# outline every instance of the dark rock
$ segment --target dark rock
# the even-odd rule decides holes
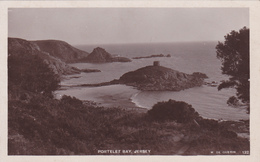
[[[144,56],[138,57],[133,57],[133,59],[139,59],[148,58],[161,57],[171,57],[171,55],[169,54],[165,55],[161,54],[157,54],[157,55]]]
[[[98,63],[115,62],[130,62],[131,60],[127,58],[123,57],[114,57],[104,49],[102,48],[98,47],[94,49],[87,57],[80,60],[80,62]]]
[[[111,60],[113,58],[111,54],[110,54],[102,48],[98,47],[94,49],[86,59],[86,60],[90,62],[95,62],[93,63],[97,62],[98,63],[107,62]]]

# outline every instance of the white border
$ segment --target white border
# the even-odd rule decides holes
[[[148,160],[152,162],[157,161],[172,161],[176,162],[181,161],[209,161],[213,162],[218,161],[255,162],[253,161],[260,162],[260,141],[259,139],[260,135],[258,130],[260,123],[260,106],[259,102],[260,96],[260,90],[258,85],[260,82],[259,74],[260,70],[260,2],[258,1],[181,1],[165,1],[161,2],[155,1],[55,1],[0,1],[0,58],[1,62],[0,71],[1,69],[0,78],[0,101],[1,105],[0,110],[0,161],[7,162],[18,162],[22,161],[27,162],[31,161],[44,162],[56,162],[60,161],[64,162],[73,161],[111,161],[115,162],[120,161],[135,161]],[[161,7],[170,8],[177,7],[181,8],[206,7],[244,7],[249,8],[250,16],[250,77],[251,75],[250,81],[251,91],[250,95],[251,99],[250,126],[250,155],[233,155],[193,156],[7,156],[7,111],[7,36],[7,20],[8,8],[57,8],[73,8],[80,7],[78,8],[98,7],[121,7],[125,8],[134,7]]]

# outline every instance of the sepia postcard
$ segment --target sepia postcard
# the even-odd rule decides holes
[[[260,3],[256,1],[172,1],[168,2],[146,1],[55,1],[1,1],[0,21],[1,31],[1,101],[1,159],[8,162],[23,161],[129,161],[137,160],[170,161],[260,161],[258,132],[260,112],[258,99],[259,95],[259,44],[260,30],[259,15]]]

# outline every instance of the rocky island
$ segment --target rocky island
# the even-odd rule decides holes
[[[153,66],[147,66],[139,69],[135,71],[129,72],[120,77],[119,82],[130,86],[133,86],[140,90],[156,90],[154,91],[162,90],[177,91],[203,85],[204,79],[208,77],[204,74],[200,73],[187,74],[168,68],[159,65],[159,62],[155,61]]]
[[[161,54],[158,54],[156,55],[145,56],[139,57],[133,57],[133,59],[139,59],[148,58],[161,57],[171,57],[171,55],[169,54],[165,55]]]
[[[199,72],[195,72],[192,74],[186,74],[166,67],[160,66],[160,65],[159,61],[155,61],[153,65],[152,66],[148,66],[138,69],[134,71],[128,72],[123,75],[118,79],[113,80],[109,82],[105,82],[96,84],[83,84],[79,86],[89,86],[93,87],[98,86],[103,86],[115,84],[124,84],[126,85],[135,87],[140,90],[157,91],[178,91],[194,87],[200,86],[204,84],[204,79],[209,77],[207,77],[207,75]]]
[[[98,63],[115,62],[131,62],[131,60],[127,58],[123,57],[114,57],[104,49],[100,47],[98,47],[94,49],[86,58],[83,58],[79,61],[81,62],[94,63]]]

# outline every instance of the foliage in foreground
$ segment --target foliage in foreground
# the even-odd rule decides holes
[[[179,123],[185,123],[190,122],[199,117],[199,115],[192,106],[182,101],[178,101],[172,100],[170,99],[169,101],[165,102],[159,102],[153,106],[151,110],[148,111],[148,113],[153,119],[158,121],[173,120]]]
[[[237,31],[232,31],[228,34],[225,37],[225,42],[223,43],[219,42],[217,46],[216,45],[217,53],[217,58],[221,60],[222,64],[221,71],[222,69],[222,73],[230,76],[230,79],[223,82],[219,85],[218,89],[220,90],[224,88],[235,88],[237,92],[237,98],[243,102],[247,104],[249,104],[250,97],[249,86],[250,85],[249,80],[249,52],[250,54],[249,47],[249,29],[245,27]],[[234,99],[233,95],[230,100]]]
[[[8,56],[8,86],[15,86],[20,88],[31,92],[40,93],[44,94],[48,96],[52,96],[52,92],[56,90],[59,86],[60,80],[59,76],[55,74],[51,68],[37,55],[35,54],[21,53],[17,55],[12,55]]]
[[[224,130],[222,126],[212,128],[215,123],[211,123],[203,120],[198,121],[202,127],[198,127],[192,122],[182,123],[178,123],[174,121],[155,121],[146,113],[141,113],[133,111],[128,111],[117,108],[105,108],[88,105],[77,99],[66,96],[59,100],[52,99],[41,94],[27,93],[27,91],[22,90],[15,93],[26,94],[30,96],[23,100],[15,98],[9,100],[8,111],[8,154],[13,155],[98,155],[98,150],[117,149],[125,149],[134,150],[147,149],[152,150],[150,154],[159,155],[165,154],[169,155],[184,154],[210,154],[209,150],[236,150],[239,155],[241,150],[249,150],[249,140],[237,137],[226,137],[221,134]]]

